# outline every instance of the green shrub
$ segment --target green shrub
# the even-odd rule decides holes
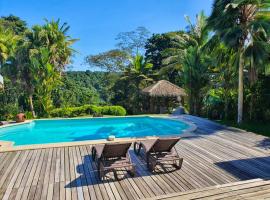
[[[106,106],[102,107],[102,114],[107,115],[121,116],[125,116],[126,115],[126,111],[123,107],[119,106]]]
[[[3,106],[1,104],[0,111],[0,120],[13,120],[20,111],[19,112],[18,105],[16,104],[7,104]]]
[[[33,119],[34,118],[32,112],[28,111],[27,111],[24,113],[26,117],[26,119]]]
[[[56,117],[63,116],[63,112],[64,108],[58,108],[51,110],[49,114],[51,117]]]
[[[85,106],[75,107],[57,108],[50,111],[50,116],[53,117],[74,117],[87,115],[100,116],[107,115],[122,116],[126,115],[126,111],[123,107],[119,106],[105,106],[87,105],[83,105]]]

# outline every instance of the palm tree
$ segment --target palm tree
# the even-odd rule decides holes
[[[13,33],[12,31],[8,29],[3,29],[0,25],[0,67],[7,61],[10,56],[14,55],[14,54],[17,44],[19,37],[14,34]]]
[[[214,90],[220,91],[220,95],[219,95],[222,102],[224,102],[224,118],[228,120],[229,110],[229,103],[233,98],[235,95],[235,89],[234,89],[237,81],[235,77],[236,77],[236,69],[235,71],[237,61],[237,57],[235,52],[232,48],[228,48],[225,44],[221,42],[219,37],[215,36],[213,36],[208,43],[208,49],[212,51],[210,55],[213,59],[213,67],[211,70],[212,80]]]
[[[249,42],[253,35],[254,30],[262,30],[266,33],[268,33],[270,29],[270,16],[268,10],[270,4],[269,0],[226,0],[228,1],[220,0],[215,0],[213,6],[213,10],[211,15],[208,20],[209,26],[213,28],[216,33],[221,39],[227,45],[233,48],[237,51],[239,60],[238,65],[238,77],[239,81],[238,86],[238,111],[237,122],[241,123],[243,119],[243,105],[244,73],[244,64],[245,66],[244,54],[247,48]]]
[[[7,61],[11,59],[14,55],[17,45],[19,38],[19,36],[16,36],[11,30],[7,29],[4,29],[1,25],[0,27],[0,69],[1,71],[1,67],[6,64]],[[2,75],[0,73],[0,89],[3,89],[4,85],[4,79]]]
[[[208,69],[210,65],[210,59],[207,54],[207,49],[206,49],[209,39],[209,32],[208,28],[205,14],[202,12],[196,16],[196,23],[192,24],[189,17],[185,17],[188,23],[188,35],[186,40],[188,47],[185,51],[183,62],[183,70],[184,84],[189,94],[189,104],[191,114],[199,115],[201,114],[202,102],[205,90],[203,90],[209,81],[209,77]]]
[[[43,26],[43,31],[45,32],[44,37],[44,42],[47,47],[48,47],[50,54],[51,60],[50,58],[50,63],[55,66],[57,70],[62,71],[66,65],[70,63],[72,54],[76,52],[72,47],[72,45],[79,39],[73,39],[69,36],[67,34],[70,28],[71,27],[67,25],[67,23],[60,24],[60,20],[55,21],[54,20],[50,21],[46,20],[47,23]]]
[[[270,53],[270,44],[268,41],[269,34],[268,34],[263,30],[265,29],[259,29],[252,27],[251,32],[251,36],[248,41],[244,55],[248,63],[247,66],[248,66],[249,84],[250,93],[249,110],[249,118],[251,121],[254,115],[254,110],[256,95],[256,85],[258,78],[258,74],[263,74],[267,66],[266,64],[268,61]]]
[[[152,81],[152,78],[149,78],[148,75],[149,75],[151,71],[153,66],[152,64],[147,62],[142,55],[138,54],[137,55],[131,58],[129,66],[127,68],[124,72],[124,77],[123,75],[122,79],[128,79],[133,80],[136,82],[137,88],[142,82]]]
[[[209,81],[208,70],[208,59],[206,55],[202,52],[202,50],[197,47],[192,47],[191,45],[186,51],[183,61],[183,72],[182,74],[185,88],[188,94],[189,102],[189,112],[192,114],[196,115],[200,115],[201,114],[202,102],[204,94],[205,91],[203,90]]]
[[[187,44],[186,42],[188,37],[189,37],[187,33],[183,31],[180,32],[175,32],[167,33],[167,34],[163,36],[169,41],[165,43],[169,46],[167,47],[161,51],[160,56],[162,60],[161,59],[161,64],[158,68],[158,75],[163,79],[167,79],[172,82],[176,83],[177,82],[176,78],[181,76],[183,56],[185,52],[183,51],[187,48]]]
[[[176,34],[171,35],[172,41],[173,39],[174,48],[169,49],[163,53],[168,55],[164,58],[163,63],[167,68],[174,68],[178,70],[183,79],[184,86],[188,93],[189,99],[189,110],[191,114],[199,115],[201,110],[202,105],[203,93],[203,89],[206,85],[208,81],[208,71],[209,59],[206,53],[206,45],[209,39],[209,33],[206,22],[206,17],[203,12],[202,12],[197,15],[195,24],[192,23],[188,16],[186,16],[186,20],[188,24],[187,31]]]
[[[153,64],[147,62],[142,55],[138,54],[137,55],[131,58],[130,59],[130,63],[123,72],[123,74],[118,82],[113,86],[113,91],[114,89],[115,93],[113,100],[112,99],[113,103],[119,104],[124,106],[130,113],[137,113],[142,111],[143,103],[141,92],[141,89],[147,86],[149,86],[147,85],[153,81],[153,79],[149,76],[151,76]],[[136,104],[136,106],[133,105]]]
[[[16,58],[16,65],[18,68],[20,78],[27,94],[29,98],[30,109],[34,118],[36,115],[34,109],[33,97],[35,93],[38,99],[42,92],[42,96],[48,96],[48,98],[44,98],[44,100],[47,99],[47,103],[45,102],[42,103],[42,108],[49,108],[50,94],[53,88],[50,86],[54,86],[57,83],[64,68],[70,61],[70,58],[74,51],[71,46],[76,40],[72,39],[68,36],[66,34],[69,28],[66,24],[60,25],[59,20],[57,21],[48,22],[42,26],[35,25],[31,30],[26,31],[24,41],[19,48]]]

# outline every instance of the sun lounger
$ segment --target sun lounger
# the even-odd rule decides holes
[[[128,151],[132,143],[109,143],[107,144],[102,144],[96,145],[92,147],[92,159],[97,162],[99,176],[101,180],[104,178],[106,172],[113,171],[115,172],[115,169],[119,168],[123,168],[127,169],[127,170],[131,176],[135,176],[135,166],[131,161]]]
[[[144,150],[148,169],[151,171],[155,170],[156,165],[172,163],[175,168],[180,169],[181,169],[183,158],[180,158],[175,148],[176,143],[180,140],[180,137],[169,137],[171,138],[167,138],[149,139],[144,141],[136,142],[134,144],[134,150],[137,155],[139,155],[140,154],[142,149]]]

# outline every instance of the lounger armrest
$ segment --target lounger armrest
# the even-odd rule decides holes
[[[147,139],[149,140],[141,141],[140,145],[141,144],[144,149],[146,153],[148,153],[154,145],[156,143],[157,139]]]

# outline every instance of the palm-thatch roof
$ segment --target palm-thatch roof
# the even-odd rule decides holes
[[[164,80],[161,80],[156,83],[142,90],[142,92],[149,95],[149,96],[158,97],[172,97],[187,96],[187,95],[184,89],[168,81]]]

